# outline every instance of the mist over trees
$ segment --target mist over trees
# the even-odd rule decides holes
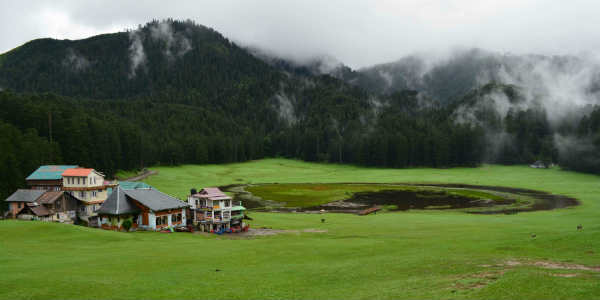
[[[345,163],[381,167],[434,167],[475,166],[483,162],[508,164],[529,163],[538,160],[557,162],[563,167],[586,172],[600,173],[600,108],[591,105],[560,118],[547,101],[560,99],[535,81],[535,75],[528,80],[537,90],[526,89],[512,75],[523,62],[499,65],[485,56],[459,56],[449,64],[431,68],[417,59],[407,59],[400,64],[357,71],[343,66],[315,62],[303,66],[282,59],[266,58],[239,47],[212,29],[186,21],[154,21],[129,32],[101,35],[78,41],[45,39],[35,40],[0,56],[0,169],[0,200],[24,184],[24,178],[40,164],[75,164],[95,168],[111,176],[119,169],[130,170],[158,164],[166,165],[240,162],[267,157],[286,157],[318,162]],[[499,73],[479,71],[514,66],[502,76],[487,76]]]

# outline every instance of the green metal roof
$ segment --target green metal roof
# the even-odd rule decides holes
[[[153,187],[143,182],[123,181],[119,181],[118,183],[121,189],[125,190],[140,189],[154,189]],[[107,188],[107,194],[109,197],[112,193],[113,189],[111,188]]]
[[[233,211],[246,210],[246,208],[242,206],[234,206],[230,209]]]
[[[123,190],[127,190],[145,188],[143,189],[153,188],[153,187],[143,182],[122,181],[118,181],[119,185]]]
[[[45,165],[40,167],[26,178],[26,180],[58,180],[62,178],[62,175],[65,170],[78,167],[75,165]]]

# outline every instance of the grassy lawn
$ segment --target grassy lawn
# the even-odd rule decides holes
[[[119,170],[115,176],[118,180],[124,180],[138,175],[138,172],[136,171],[129,171]]]
[[[21,221],[0,221],[0,299],[49,298],[73,299],[90,298],[162,298],[257,299],[291,298],[372,299],[384,298],[437,299],[600,299],[600,270],[543,268],[544,263],[590,266],[600,266],[600,177],[552,169],[542,170],[519,166],[485,166],[474,169],[375,169],[270,159],[240,164],[199,166],[158,167],[159,174],[146,179],[147,183],[165,192],[183,198],[191,188],[239,183],[315,183],[360,182],[385,183],[406,182],[457,183],[505,186],[543,190],[575,197],[583,203],[578,207],[512,215],[475,215],[454,211],[411,211],[362,216],[344,214],[252,213],[251,226],[292,230],[282,234],[239,239],[225,236],[150,233],[146,232],[127,234],[60,224]],[[304,232],[308,228],[325,232]],[[580,231],[575,228],[579,223],[585,228]]]

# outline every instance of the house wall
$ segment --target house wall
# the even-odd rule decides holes
[[[64,187],[87,187],[85,188],[102,187],[104,184],[104,177],[100,175],[93,171],[86,176],[63,176],[62,182]]]
[[[137,224],[138,218],[134,219],[133,215],[123,215],[119,216],[105,215],[100,215],[99,218],[100,228],[108,230],[116,230],[118,231],[125,230],[122,225],[127,220],[131,220],[132,224],[130,231],[134,230],[138,228],[138,222]]]
[[[186,226],[187,220],[186,209],[173,209],[175,210],[161,211],[157,212],[149,211],[148,214],[148,225],[143,225],[142,219],[143,217],[143,213],[138,216],[137,222],[140,228],[151,230],[159,230],[170,227],[179,227]],[[167,216],[167,224],[162,224],[157,226],[156,219],[158,217],[162,217]],[[172,215],[178,214],[180,213],[182,217],[180,222],[173,222]]]
[[[16,217],[17,214],[26,204],[22,202],[11,202],[10,205],[10,211],[12,216],[15,217]],[[20,204],[20,209],[19,207]]]
[[[63,182],[61,178],[56,180],[27,180],[27,185],[31,188],[29,189],[42,190],[52,190],[57,191],[61,190]]]
[[[62,180],[63,189],[70,192],[74,196],[81,200],[88,202],[93,201],[101,201],[106,200],[108,196],[106,186],[104,186],[104,177],[93,171],[87,176],[64,176]]]
[[[99,209],[100,208],[102,204],[101,203],[93,204],[80,203],[78,208],[77,213],[81,216],[93,216],[95,215],[95,211]]]
[[[141,213],[138,217],[138,223],[140,228],[148,230],[156,230],[155,214],[151,211],[147,211],[149,212],[146,212],[148,216],[148,225],[143,225],[143,216],[144,212]]]
[[[91,190],[73,190],[71,189],[76,189],[76,187],[69,187],[69,188],[68,192],[75,197],[80,200],[88,202],[95,201],[102,201],[106,200],[108,196],[106,188],[102,187],[96,190],[97,189]]]

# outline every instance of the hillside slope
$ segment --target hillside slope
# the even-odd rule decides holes
[[[200,97],[218,97],[229,92],[262,83],[277,83],[281,75],[212,29],[186,21],[165,20],[152,22],[131,31],[100,35],[76,41],[67,40],[43,39],[34,40],[2,55],[0,66],[0,86],[19,92],[50,92],[67,96],[79,96],[89,98],[122,98],[149,94],[167,89],[188,90],[192,89]],[[274,91],[261,84],[260,88],[267,94]]]

